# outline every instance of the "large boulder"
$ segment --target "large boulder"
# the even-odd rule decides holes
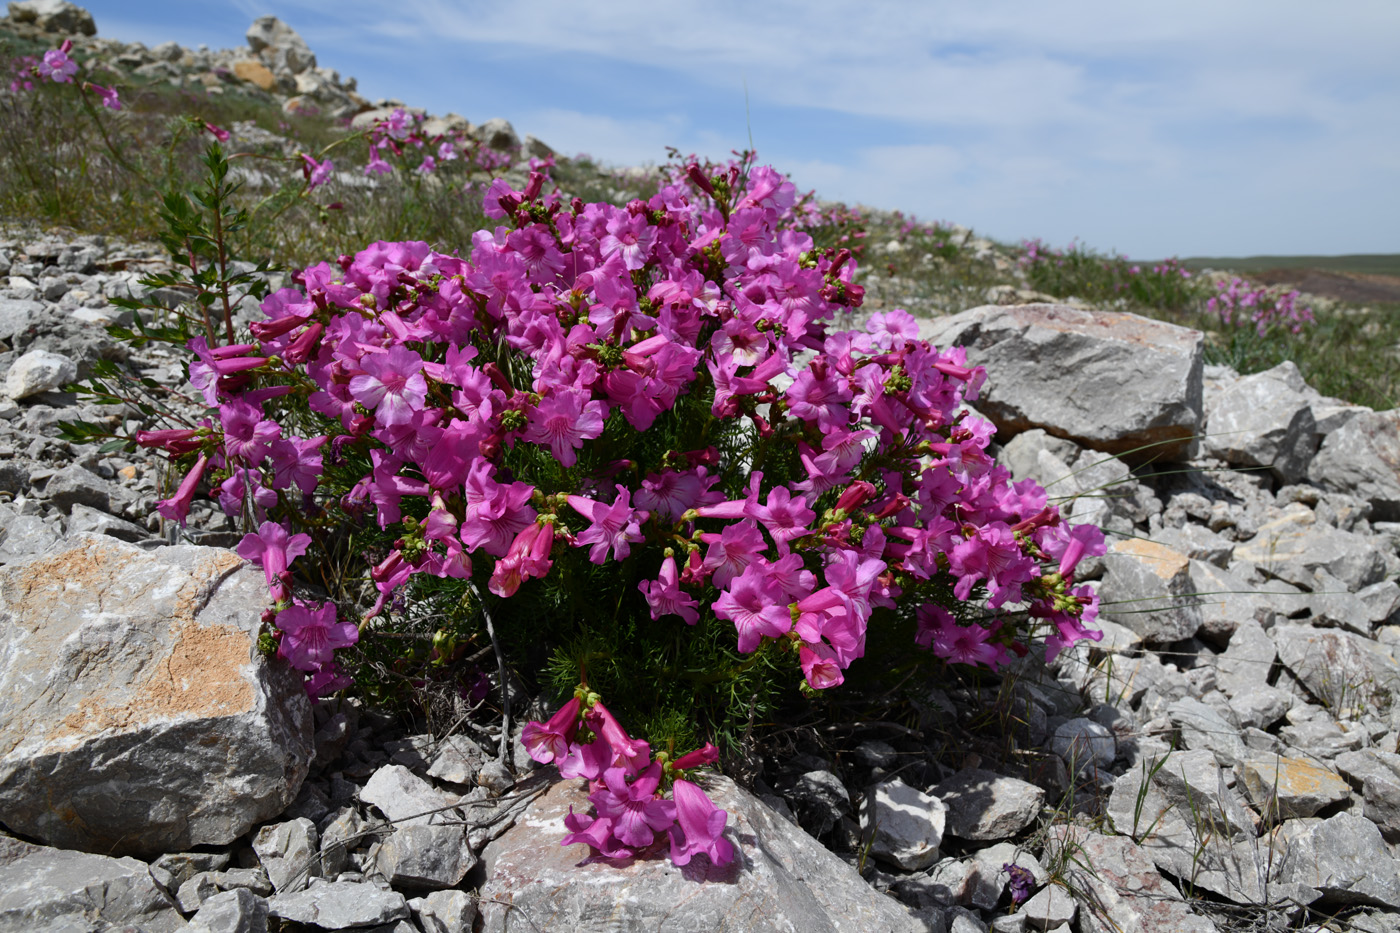
[[[86,10],[66,0],[21,0],[21,2],[9,2],[8,9],[10,19],[17,23],[31,23],[44,32],[66,35],[82,34],[88,36],[96,35],[97,30],[92,15]]]
[[[299,674],[257,652],[256,640],[267,592],[263,573],[226,550],[190,546],[164,547],[149,551],[105,536],[78,535],[59,542],[44,554],[17,561],[0,570],[0,821],[16,831],[60,847],[115,854],[147,855],[233,841],[258,822],[274,817],[295,799],[312,757],[312,716]]]
[[[1325,490],[1357,496],[1371,503],[1373,519],[1384,521],[1400,521],[1400,410],[1360,413],[1327,436],[1309,468],[1308,479]]]
[[[1317,448],[1318,438],[1312,405],[1294,365],[1290,364],[1240,379],[1215,398],[1207,417],[1202,445],[1205,453],[1235,466],[1268,468],[1282,483],[1296,483],[1306,476],[1309,464]]]
[[[487,847],[483,856],[486,880],[480,891],[481,930],[492,933],[509,930],[556,929],[585,933],[608,930],[742,931],[780,929],[808,931],[913,931],[925,929],[901,904],[867,886],[858,873],[797,827],[725,777],[706,778],[707,793],[729,814],[726,835],[734,844],[736,860],[719,868],[700,855],[681,868],[667,860],[664,841],[649,855],[615,864],[592,858],[586,845],[560,846],[568,811],[588,812],[587,787],[583,780],[557,782],[532,803],[511,829]]]
[[[1139,460],[1181,458],[1200,431],[1202,415],[1202,333],[1127,313],[1093,311],[1053,304],[1032,304],[1011,307],[981,306],[935,323],[926,338],[938,346],[966,346],[970,364],[986,366],[989,378],[976,407],[1008,435],[1037,427],[1081,445]]]
[[[246,36],[250,49],[262,59],[275,74],[297,75],[316,67],[316,57],[302,37],[291,27],[276,17],[271,15],[258,17],[249,28]]]

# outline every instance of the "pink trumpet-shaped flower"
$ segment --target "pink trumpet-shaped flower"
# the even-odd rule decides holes
[[[674,782],[672,791],[676,821],[670,830],[671,859],[674,864],[684,866],[697,854],[706,855],[714,866],[728,865],[734,858],[733,845],[722,835],[727,823],[728,812],[718,808],[698,785],[679,779]]]
[[[679,588],[677,567],[674,557],[666,557],[663,561],[658,579],[654,581],[643,581],[637,586],[649,603],[652,619],[659,619],[667,615],[679,615],[688,625],[695,625],[698,620],[697,601]]]
[[[278,614],[276,622],[283,635],[279,652],[293,668],[314,673],[332,663],[333,650],[355,644],[358,639],[358,627],[350,622],[336,623],[336,606],[329,601],[314,609],[299,602]]]
[[[168,520],[175,521],[183,527],[189,511],[195,491],[209,463],[208,455],[201,454],[194,466],[184,478],[173,497],[157,502],[157,511]]]
[[[302,533],[291,535],[283,525],[274,521],[267,521],[262,524],[258,532],[246,534],[237,547],[237,553],[246,560],[263,568],[270,589],[275,600],[285,598],[283,575],[288,569],[291,562],[305,553],[311,541],[310,535]]]
[[[532,759],[543,764],[549,764],[566,756],[580,725],[580,698],[574,697],[544,723],[528,722],[522,732],[522,742]]]
[[[590,795],[589,799],[594,803],[600,818],[613,820],[613,833],[620,842],[629,847],[641,848],[651,844],[656,833],[668,830],[676,820],[676,803],[656,797],[656,790],[662,775],[662,765],[656,761],[635,777],[630,785],[626,782],[627,772],[622,768],[610,768],[603,775],[604,788]]]

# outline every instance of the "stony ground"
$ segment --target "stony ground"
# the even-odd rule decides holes
[[[903,683],[863,700],[865,715],[778,731],[710,791],[728,808],[740,862],[725,872],[699,861],[679,872],[659,853],[616,867],[556,845],[564,812],[588,807],[584,791],[535,766],[504,736],[494,701],[463,702],[449,723],[405,721],[348,698],[305,709],[305,745],[269,771],[250,748],[229,751],[231,772],[283,774],[275,813],[254,812],[231,783],[216,819],[228,838],[112,858],[109,847],[56,844],[42,815],[57,809],[17,778],[49,760],[14,732],[37,683],[82,686],[58,665],[36,681],[18,678],[24,599],[41,555],[80,545],[137,564],[176,539],[226,549],[241,537],[210,501],[198,504],[182,537],[153,512],[166,480],[156,460],[59,440],[61,420],[145,426],[134,408],[91,406],[61,389],[106,359],[154,381],[153,402],[180,407],[181,361],[163,349],[132,350],[103,329],[124,316],[112,297],[178,302],[179,294],[150,294],[137,280],[163,266],[156,246],[14,226],[0,234],[0,682],[0,820],[14,835],[0,834],[0,931],[355,929],[421,933],[517,929],[898,929],[944,931],[1400,930],[1400,712],[1392,701],[1400,681],[1400,419],[1316,394],[1289,364],[1249,377],[1201,364],[1199,340],[1148,321],[1134,340],[1091,340],[1065,323],[1081,311],[1030,304],[1045,297],[979,279],[932,295],[880,273],[870,275],[870,308],[910,307],[938,342],[965,342],[991,376],[982,412],[1004,426],[998,455],[1016,475],[1042,481],[1068,516],[1109,530],[1111,553],[1084,568],[1103,598],[1102,637],[1046,664],[1037,652],[997,679],[953,671],[937,683]],[[170,751],[169,770],[133,797],[167,800],[210,775],[181,776],[167,722],[151,720],[130,735]],[[295,97],[296,44],[268,57],[268,93]],[[185,75],[184,50],[121,48],[137,68]],[[991,271],[1015,277],[1007,257],[966,233],[968,252]],[[1130,452],[1165,426],[1177,431],[1174,451],[1156,460]],[[64,745],[65,774],[108,767],[100,752]],[[305,91],[356,103],[345,83],[312,69]],[[539,715],[543,704],[509,683],[516,710]],[[87,579],[75,573],[64,597],[78,605]],[[995,305],[954,319],[932,318],[986,302]],[[249,49],[205,62],[211,75]]]

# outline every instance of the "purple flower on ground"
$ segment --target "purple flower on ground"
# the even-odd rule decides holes
[[[1027,869],[1013,863],[1003,863],[1002,870],[1008,874],[1013,904],[1018,906],[1030,898],[1035,885],[1034,875]]]

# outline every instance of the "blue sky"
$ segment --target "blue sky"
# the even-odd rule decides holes
[[[668,3],[663,0],[392,0],[86,0],[102,35],[154,44],[171,38],[187,46],[235,47],[256,15],[275,14],[300,32],[323,64],[357,78],[365,97],[395,97],[438,114],[456,112],[475,122],[501,116],[565,154],[584,152],[619,166],[660,162],[668,145],[717,157],[754,142],[760,156],[821,196],[963,224],[1003,241],[1038,236],[1058,246],[1073,240],[1147,260],[1172,255],[1400,253],[1400,4],[1394,1],[1180,0],[1165,4],[1091,0],[973,3],[945,0]]]

